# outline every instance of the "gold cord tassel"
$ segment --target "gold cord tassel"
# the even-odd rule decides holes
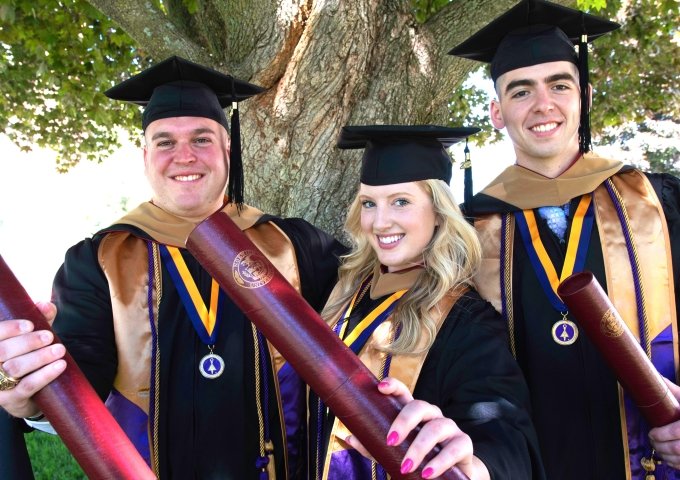
[[[276,473],[274,452],[274,448],[273,443],[270,439],[265,442],[265,451],[268,459],[268,463],[266,468],[267,470],[269,480],[276,480]]]

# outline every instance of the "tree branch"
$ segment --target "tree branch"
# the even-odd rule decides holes
[[[289,0],[285,1],[263,0],[244,0],[240,2],[220,0],[214,2],[223,4],[221,14],[224,25],[224,35],[211,35],[221,38],[224,43],[221,48],[227,64],[234,69],[234,73],[267,88],[272,87],[283,75],[305,30],[313,1],[309,0]],[[234,11],[235,4],[239,4],[239,11]]]
[[[156,8],[148,1],[140,2],[136,0],[87,0],[95,7],[114,21],[133,38],[146,53],[153,58],[159,60],[175,54],[179,54],[199,63],[212,64],[207,50],[196,43],[179,30],[164,13]]]

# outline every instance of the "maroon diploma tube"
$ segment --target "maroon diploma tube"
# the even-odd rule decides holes
[[[106,408],[73,359],[67,352],[64,358],[67,364],[65,371],[56,379],[33,396],[35,401],[86,474],[90,479],[133,480],[155,479],[155,476],[122,429]],[[50,330],[52,329],[0,255],[0,321],[19,318],[33,321],[36,330]],[[61,343],[55,334],[54,343]]]
[[[660,427],[680,419],[680,405],[658,372],[609,299],[592,273],[587,271],[572,275],[563,281],[558,288],[558,293],[587,335],[602,355],[624,389],[631,397],[643,416],[652,427]]]
[[[420,470],[406,475],[400,474],[400,464],[415,433],[398,446],[388,447],[385,443],[389,428],[402,406],[395,398],[381,394],[377,388],[378,380],[350,349],[339,339],[319,316],[225,213],[219,211],[197,226],[187,239],[187,248],[244,313],[257,327],[323,401],[350,430],[394,479],[420,479]],[[439,478],[463,480],[467,478],[457,467]]]

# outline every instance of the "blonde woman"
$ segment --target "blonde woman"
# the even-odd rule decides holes
[[[441,452],[423,467],[422,478],[435,478],[455,464],[472,479],[525,479],[542,476],[534,433],[527,413],[528,395],[523,378],[508,349],[506,327],[494,309],[477,295],[471,281],[480,261],[480,245],[474,230],[461,214],[450,189],[451,163],[445,147],[478,130],[427,126],[365,126],[343,128],[339,148],[364,148],[360,187],[347,215],[346,228],[353,250],[342,259],[339,281],[321,315],[380,380],[380,392],[397,396],[406,405],[393,424],[385,443],[397,446],[416,425],[424,424],[401,464],[404,475],[418,469],[424,456],[438,444]],[[309,433],[312,445],[325,445],[312,453],[310,467],[314,478],[343,479],[385,478],[381,466],[373,464],[358,441],[317,399],[312,396]]]

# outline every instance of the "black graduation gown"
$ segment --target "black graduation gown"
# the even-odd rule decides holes
[[[552,480],[616,480],[626,478],[623,443],[621,432],[617,381],[599,353],[585,335],[581,334],[573,345],[567,347],[556,344],[552,339],[551,327],[561,316],[551,305],[544,293],[528,257],[519,231],[516,227],[514,241],[513,272],[513,302],[517,359],[524,373],[530,390],[534,425],[537,432],[547,477]],[[680,180],[670,175],[648,174],[663,207],[669,229],[673,264],[673,274],[677,285],[680,273]],[[584,269],[592,271],[605,290],[606,284],[602,251],[597,227],[594,223]],[[550,230],[545,221],[536,213],[539,232],[544,245],[558,272],[562,269],[566,248]],[[475,198],[475,213],[515,211],[513,207],[491,198],[481,196]],[[581,198],[577,197],[570,202],[570,215],[565,239],[569,235],[572,217]],[[675,289],[676,308],[680,306],[677,288]]]
[[[228,297],[220,312],[221,323],[214,351],[226,361],[225,373],[215,379],[206,379],[198,372],[198,362],[209,351],[195,332],[167,270],[162,268],[163,294],[159,310],[160,388],[159,452],[161,479],[257,479],[260,471],[254,467],[259,447],[258,419],[255,398],[253,338],[249,322]],[[69,351],[103,399],[107,397],[113,385],[117,363],[109,287],[97,261],[98,246],[106,230],[71,248],[67,253],[65,262],[55,278],[54,299],[59,311],[54,327]],[[322,307],[337,276],[337,254],[344,253],[344,247],[327,235],[301,219],[279,219],[267,216],[260,221],[271,220],[285,232],[293,243],[299,268],[303,296],[317,310]],[[280,422],[275,390],[270,378],[268,385],[269,397],[269,421],[267,426],[275,446],[277,478],[285,478]],[[185,249],[181,252],[206,302],[209,297],[211,278]],[[117,225],[112,230],[125,229],[144,239],[146,234],[133,227]]]
[[[509,479],[523,480],[544,478],[536,436],[530,421],[528,391],[520,370],[508,349],[507,328],[499,314],[474,291],[468,291],[454,304],[443,323],[426,357],[413,393],[413,397],[439,406],[445,416],[454,420],[460,429],[471,437],[475,455],[485,463],[493,479]],[[350,316],[346,335],[373,309],[388,297],[372,299],[366,294]],[[334,416],[329,414],[324,427],[326,447]],[[317,427],[314,415],[310,415],[310,433],[313,440]],[[316,411],[314,397],[312,411]]]

